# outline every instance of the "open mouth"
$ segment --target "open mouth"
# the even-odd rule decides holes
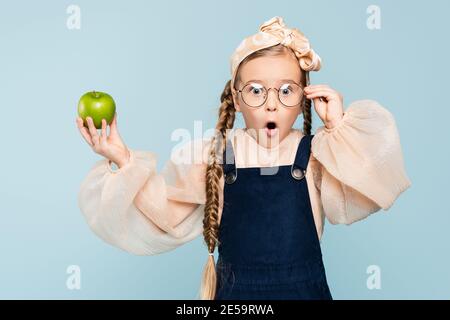
[[[277,126],[275,122],[270,121],[270,122],[267,123],[265,128],[266,132],[269,137],[273,137],[276,133],[277,135],[278,130]]]

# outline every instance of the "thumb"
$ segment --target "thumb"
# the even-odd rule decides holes
[[[313,98],[314,104],[315,109],[322,121],[323,120],[325,119],[327,109],[326,111],[327,106],[326,103],[325,103],[318,98]]]

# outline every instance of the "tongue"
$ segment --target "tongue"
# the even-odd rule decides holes
[[[269,137],[272,137],[276,135],[278,131],[278,129],[277,128],[271,129],[270,130],[267,126],[265,129],[266,133]]]

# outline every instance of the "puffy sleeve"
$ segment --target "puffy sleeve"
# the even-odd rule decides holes
[[[130,161],[119,169],[113,169],[111,162],[106,159],[98,161],[91,169],[81,184],[78,196],[78,204],[89,226],[95,234],[111,245],[118,247],[128,252],[139,255],[150,255],[169,251],[195,238],[202,233],[203,226],[202,222],[205,201],[204,180],[206,169],[206,164],[203,157],[203,150],[208,147],[208,140],[192,141],[174,151],[159,174],[156,170],[157,155],[151,152],[130,149]]]
[[[311,145],[312,156],[321,164],[314,180],[316,185],[319,190],[324,214],[332,224],[349,224],[363,219],[382,208],[386,211],[391,207],[398,196],[410,186],[411,182],[405,171],[402,151],[398,132],[393,115],[376,101],[370,100],[359,100],[350,104],[339,124],[331,129],[322,126],[316,132]]]

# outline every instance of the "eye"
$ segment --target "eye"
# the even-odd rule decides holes
[[[285,95],[289,95],[290,94],[293,92],[293,89],[291,85],[289,84],[285,84],[281,86],[280,89],[281,94]]]
[[[261,89],[259,88],[252,88],[252,93],[257,95],[261,93]]]
[[[261,85],[256,83],[252,83],[247,86],[247,90],[245,90],[255,96],[262,95],[264,91],[264,87]]]

